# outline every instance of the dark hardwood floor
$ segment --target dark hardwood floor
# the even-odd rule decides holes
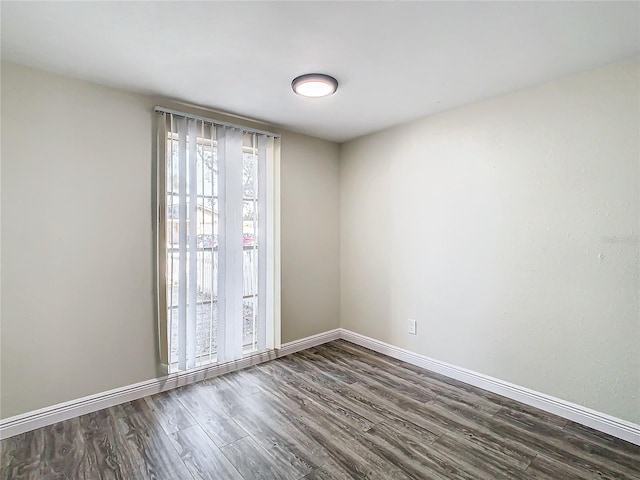
[[[341,340],[224,376],[76,418],[1,441],[1,479],[214,479],[218,480],[281,479],[510,479],[568,480],[573,479],[640,479],[640,447],[636,446],[513,401],[375,353]]]

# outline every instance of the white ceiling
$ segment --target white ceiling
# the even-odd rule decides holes
[[[153,94],[270,122],[289,129],[340,142],[415,118],[445,110],[640,54],[640,2],[223,2],[104,2],[40,3],[2,1],[1,8],[2,59],[106,85]],[[335,76],[341,84],[333,97],[307,100],[292,93],[289,82],[298,74],[320,72]]]

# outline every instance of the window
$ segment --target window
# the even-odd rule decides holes
[[[279,139],[276,135],[217,123],[211,120],[156,108],[158,123],[157,197],[158,201],[157,257],[158,310],[161,354],[170,371],[191,369],[209,364],[232,361],[276,347],[279,335],[276,331],[275,242],[277,235],[275,220],[275,171],[278,161]]]

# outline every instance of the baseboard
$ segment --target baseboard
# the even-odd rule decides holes
[[[385,355],[434,372],[492,392],[587,426],[640,446],[640,426],[576,404],[538,392],[495,378],[424,356],[374,339],[345,329],[341,329],[341,339]]]
[[[29,431],[82,415],[186,385],[254,365],[334,340],[338,339],[340,335],[340,329],[333,330],[291,342],[283,344],[280,349],[250,356],[237,361],[205,367],[185,372],[181,372],[92,395],[0,420],[0,439],[8,438]]]
[[[557,398],[466,369],[430,358],[383,342],[345,329],[336,329],[284,344],[277,350],[251,356],[237,361],[169,375],[48,407],[5,419],[0,421],[0,440],[58,422],[196,382],[281,357],[335,340],[340,339],[356,344],[382,354],[492,392],[576,422],[640,446],[640,426]]]
[[[342,329],[337,328],[328,331],[284,344],[277,351],[278,357],[285,356],[296,352],[314,347],[341,338]]]

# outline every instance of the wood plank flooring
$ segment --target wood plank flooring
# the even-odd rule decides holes
[[[282,480],[403,479],[464,480],[476,479],[543,480],[640,480],[640,447],[513,401],[381,355],[343,341],[337,341],[241,371],[41,428],[0,442],[1,479],[151,479]]]

